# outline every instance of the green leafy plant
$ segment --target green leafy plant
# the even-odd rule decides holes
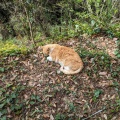
[[[32,94],[30,98],[31,98],[30,101],[31,106],[32,105],[36,104],[36,102],[41,102],[41,100],[39,96]]]
[[[117,105],[119,105],[120,107],[120,99],[116,100]]]
[[[69,104],[69,108],[70,112],[75,112],[76,108],[73,103],[69,103],[68,106]]]
[[[93,99],[95,102],[98,97],[99,99],[100,94],[104,93],[103,92],[101,89],[97,89],[94,91],[94,95]]]
[[[5,68],[4,67],[0,67],[0,72],[4,72],[5,70]]]
[[[119,58],[120,58],[120,40],[117,40],[116,44],[118,48],[117,49],[115,52],[116,57]]]
[[[27,47],[24,45],[20,43],[16,43],[16,41],[12,40],[7,40],[9,41],[1,42],[0,43],[0,55],[7,56],[8,55],[13,56],[18,54],[22,54],[20,53],[25,54],[29,51],[28,50]]]
[[[7,108],[9,108],[11,113],[13,112],[15,114],[20,114],[24,103],[21,102],[19,98],[20,91],[24,90],[24,86],[20,86],[18,85],[17,87],[12,84],[8,84],[10,83],[6,84],[6,88],[2,88],[0,89],[1,93],[0,102],[0,117],[4,120],[6,117],[7,112],[8,114]]]
[[[55,116],[55,120],[65,120],[66,116],[65,118],[65,115],[59,113]]]

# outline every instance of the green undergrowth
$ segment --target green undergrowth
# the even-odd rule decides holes
[[[9,108],[12,114],[13,112],[17,115],[20,114],[22,111],[22,107],[23,109],[24,102],[21,102],[21,100],[19,98],[20,93],[25,89],[25,87],[20,85],[17,85],[17,86],[11,83],[6,83],[6,84],[5,86],[0,88],[1,93],[0,94],[0,116],[1,120],[6,120],[7,118],[6,114],[9,114],[7,110],[7,108]]]
[[[111,57],[104,51],[102,51],[94,49],[90,50],[87,50],[83,48],[79,50],[81,51],[79,53],[82,58],[86,60],[87,63],[88,61],[88,59],[91,63],[95,64],[95,63],[101,66],[102,68],[102,66],[105,67],[110,67],[110,63]]]
[[[80,56],[84,59],[88,58],[87,59],[86,61],[88,64],[88,61],[92,62],[90,63],[94,65],[93,66],[96,72],[98,72],[96,71],[100,69],[104,70],[108,70],[106,69],[110,68],[111,63],[111,59],[110,56],[103,51],[92,50],[88,50],[82,49],[81,50]]]
[[[24,111],[25,110],[27,110],[31,108],[31,111],[28,112],[31,112],[31,115],[35,114],[35,112],[40,113],[38,112],[43,112],[40,110],[34,111],[34,114],[32,110],[36,108],[33,108],[36,106],[36,102],[37,104],[41,102],[40,97],[34,94],[31,94],[30,98],[27,100],[23,100],[22,95],[25,90],[29,89],[30,88],[26,87],[19,83],[18,84],[12,83],[8,83],[6,82],[3,88],[2,86],[0,89],[1,93],[0,91],[0,118],[1,118],[0,120],[10,120],[10,116],[6,116],[10,114],[11,114],[16,116],[21,114],[23,115],[21,116],[24,117],[24,114],[22,114]],[[4,78],[3,79],[4,81]]]
[[[78,52],[83,60],[86,67],[88,64],[91,68],[92,69],[87,69],[85,70],[88,75],[88,76],[92,77],[93,74],[97,74],[95,75],[99,77],[99,71],[104,71],[109,72],[111,73],[111,77],[110,79],[114,78],[118,78],[119,79],[120,68],[118,64],[118,66],[114,66],[111,61],[113,60],[108,54],[103,51],[98,50],[100,51],[93,49],[95,50],[87,50],[83,48],[79,49],[82,51],[78,51]]]
[[[37,42],[36,46],[41,46],[47,44],[52,44],[56,43],[61,42],[61,43],[70,39],[72,37],[68,36],[64,36],[60,35],[55,38],[53,37],[49,37],[44,40],[44,41]]]
[[[19,40],[12,38],[14,39],[9,39],[4,41],[0,40],[0,56],[13,56],[21,54],[24,54],[22,55],[29,53],[31,51],[33,51],[34,46],[31,42],[29,45],[29,40],[26,40],[26,38],[23,38],[23,40]],[[62,37],[58,36],[58,38],[53,38],[55,39],[50,38],[46,38],[43,42],[42,40],[40,41],[35,40],[36,42],[36,46],[38,46],[36,47],[41,46],[46,44],[55,43],[59,41],[63,40],[63,35]],[[68,39],[68,37],[65,37],[64,40]]]
[[[12,40],[8,40],[4,41],[0,41],[0,56],[6,56],[10,55],[11,56],[19,54],[26,54],[28,52],[28,48],[23,44],[17,43],[16,41]]]
[[[80,51],[79,55],[80,53],[81,57],[85,58],[86,57],[92,58],[93,57],[99,56],[107,58],[110,58],[108,54],[107,53],[103,51],[99,51],[95,49],[96,50],[87,50],[83,48],[81,48]]]
[[[100,19],[99,23],[100,22],[99,24],[97,20],[98,18],[95,20],[94,20],[93,16],[89,16],[89,14],[85,15],[87,14],[83,13],[83,17],[82,15],[79,16],[83,18],[81,18],[76,20],[77,19],[72,19],[74,20],[70,22],[67,26],[63,24],[64,25],[58,26],[60,25],[51,26],[51,32],[50,30],[51,38],[56,39],[60,39],[72,37],[72,38],[77,36],[78,38],[80,35],[81,34],[93,35],[96,34],[102,34],[109,37],[109,38],[118,37],[119,39],[120,35],[120,23],[114,23],[114,24],[107,22],[101,21]],[[85,20],[83,19],[89,19],[89,22]],[[61,27],[61,32],[60,30]]]
[[[115,54],[117,58],[120,58],[120,39],[119,39],[116,44],[117,46],[117,50],[116,48]]]

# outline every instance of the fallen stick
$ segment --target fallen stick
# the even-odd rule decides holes
[[[90,118],[99,113],[105,110],[106,108],[104,106],[104,108],[94,113],[86,118],[81,119],[83,120],[86,120]]]

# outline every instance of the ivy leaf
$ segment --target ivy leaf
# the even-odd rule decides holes
[[[6,104],[0,104],[0,109],[4,107],[3,106]]]
[[[94,26],[95,25],[95,21],[93,19],[91,22],[91,26]]]
[[[98,98],[99,96],[102,92],[102,90],[100,89],[98,89],[94,91],[94,97]]]
[[[7,120],[6,117],[7,116],[4,116],[0,119],[3,120]]]
[[[5,70],[5,68],[1,67],[0,68],[0,72],[4,72]]]
[[[33,105],[36,103],[34,101],[30,101],[30,104]]]
[[[12,100],[14,98],[16,98],[16,94],[14,93],[12,93],[11,96]]]
[[[116,100],[117,105],[119,105],[120,107],[120,100]]]

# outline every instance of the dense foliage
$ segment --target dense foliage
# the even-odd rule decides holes
[[[26,36],[33,41],[36,40],[40,39],[41,35],[43,35],[43,34],[48,37],[50,36],[54,38],[61,38],[61,36],[70,36],[68,37],[78,36],[83,33],[92,34],[101,32],[110,36],[120,36],[120,2],[119,0],[113,1],[115,0],[6,0],[2,0],[0,8],[0,22],[2,38],[5,39],[9,38],[10,36],[13,37],[17,36],[18,37],[22,37]]]

